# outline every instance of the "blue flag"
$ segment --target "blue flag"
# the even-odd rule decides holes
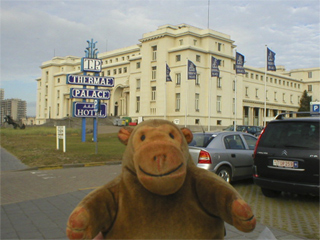
[[[220,64],[220,60],[219,60],[212,56],[211,61],[211,77],[219,77],[220,72],[218,67]]]
[[[245,59],[244,55],[240,54],[241,53],[236,52],[236,62],[235,66],[236,74],[245,74],[245,70],[243,66],[244,66]]]
[[[167,63],[166,65],[166,82],[172,82],[172,80],[170,74],[171,71]]]
[[[196,80],[197,76],[197,73],[196,66],[192,61],[188,60],[188,81],[189,79]]]
[[[276,54],[268,48],[267,49],[267,70],[270,71],[276,71],[275,60],[275,56]]]

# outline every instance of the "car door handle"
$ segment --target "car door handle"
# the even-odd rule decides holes
[[[234,158],[236,157],[236,154],[231,154],[231,157]]]

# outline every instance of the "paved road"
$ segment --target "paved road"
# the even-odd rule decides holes
[[[95,188],[104,184],[112,179],[121,172],[121,165],[112,165],[110,166],[105,166],[74,168],[51,170],[4,171],[1,172],[1,239],[65,239],[65,229],[67,220],[69,215],[74,208],[83,197]],[[265,224],[258,223],[254,232],[247,234],[237,231],[234,227],[227,225],[227,234],[226,239],[258,239],[259,235],[264,231],[270,229],[273,235],[278,239],[306,239],[296,234],[290,233]],[[1,158],[2,163],[10,165],[11,157],[7,158]],[[238,189],[244,188],[240,185]],[[257,194],[253,191],[251,195]],[[253,200],[248,198],[249,202]],[[249,189],[252,189],[250,185]],[[9,163],[4,162],[9,161]]]

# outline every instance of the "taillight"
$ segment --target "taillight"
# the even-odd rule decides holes
[[[259,136],[257,141],[256,142],[256,143],[253,155],[253,160],[255,157],[257,152],[257,148],[259,143],[262,136],[265,131],[265,127],[261,132]]]
[[[210,154],[206,151],[201,150],[199,154],[198,163],[201,164],[210,164],[212,163],[211,160]]]

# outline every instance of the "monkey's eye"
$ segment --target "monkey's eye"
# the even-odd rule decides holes
[[[140,141],[144,141],[145,139],[145,135],[141,135],[140,139],[142,140]]]
[[[169,136],[173,139],[174,139],[174,135],[171,133],[169,133]]]

